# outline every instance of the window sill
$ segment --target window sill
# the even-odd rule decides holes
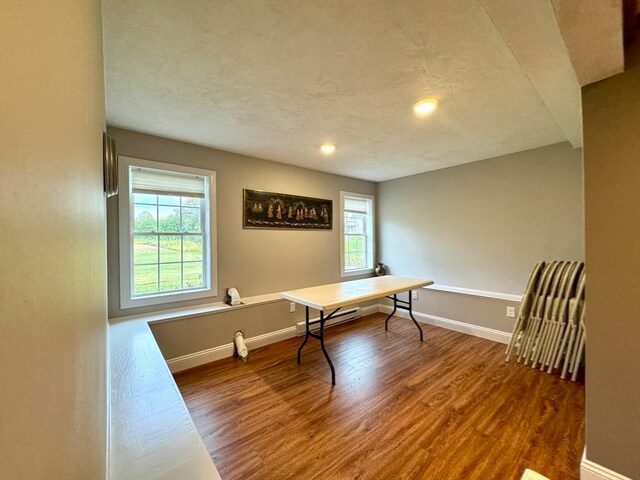
[[[121,290],[121,302],[120,309],[126,309],[140,307],[157,305],[160,306],[166,303],[170,303],[209,297],[217,296],[217,290],[210,288],[172,293],[167,293],[130,299],[126,298],[125,293]]]
[[[233,310],[282,301],[285,301],[279,292],[275,293],[242,298],[242,305],[231,306],[223,302],[166,310],[150,313],[109,319],[109,323],[118,323],[135,320],[144,320],[148,323],[156,323],[160,322],[205,315],[227,312]]]
[[[356,276],[365,275],[374,273],[374,269],[372,268],[367,268],[369,269],[356,270],[344,272],[343,270],[341,273],[341,278],[344,278]]]

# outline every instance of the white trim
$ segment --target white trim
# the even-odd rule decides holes
[[[174,358],[165,360],[171,372],[174,373],[218,360],[233,356],[234,348],[233,342],[227,344]],[[296,336],[296,326],[288,327],[287,328],[245,339],[245,343],[248,349],[257,348],[288,339]]]
[[[181,356],[166,360],[166,362],[171,372],[174,373],[208,363],[232,356],[234,351],[233,342],[223,345]],[[277,331],[271,332],[245,339],[245,343],[249,349],[257,348],[291,338],[295,337],[297,333],[297,326],[292,326]],[[379,306],[376,304],[364,307],[359,307],[361,317],[379,312]],[[282,298],[276,301],[284,301]]]
[[[505,344],[509,344],[511,337],[511,333],[501,331],[485,327],[475,325],[446,318],[413,311],[413,314],[417,321],[423,323],[467,334]],[[393,306],[379,304],[379,311],[388,314],[393,311]],[[410,318],[407,311],[399,310],[395,315],[405,318]]]
[[[354,277],[354,276],[365,275],[369,275],[373,273],[374,272],[374,268],[367,268],[369,269],[365,269],[353,270],[345,272],[341,272],[341,278]],[[343,252],[343,250],[344,246],[342,244],[341,248],[341,252]],[[341,260],[341,269],[343,264],[343,260]]]
[[[223,345],[181,356],[165,360],[171,372],[174,373],[184,370],[232,356],[234,347],[232,342],[227,344]]]
[[[367,306],[363,307],[359,307],[361,308],[361,312],[360,313],[361,317],[367,316],[375,313],[379,313],[379,307],[378,303],[377,304]]]
[[[609,469],[589,460],[583,455],[580,468],[581,475],[580,476],[581,480],[632,480],[632,479]]]
[[[479,297],[483,297],[520,303],[522,300],[522,296],[513,294],[472,289],[468,288],[434,284],[423,288],[438,291],[461,294]]]
[[[108,474],[112,459],[111,458],[112,421],[112,394],[111,396],[113,366],[110,359],[111,355],[111,331],[109,323],[105,327],[105,368],[106,380],[105,385],[107,394],[106,405],[106,433],[105,456]]]
[[[375,195],[352,192],[340,191],[340,210],[339,214],[340,228],[340,236],[339,269],[341,278],[373,273],[374,269],[376,245],[375,240]],[[371,234],[370,239],[371,244],[367,246],[368,248],[368,257],[367,261],[371,266],[367,268],[356,270],[345,271],[344,266],[344,196],[351,197],[362,198],[370,201],[371,211],[369,215],[370,219]]]
[[[119,181],[120,189],[118,198],[119,248],[119,260],[120,308],[124,309],[208,297],[217,297],[217,213],[216,172],[214,171],[123,156],[119,156]],[[131,267],[132,259],[130,244],[132,209],[129,193],[131,180],[129,173],[130,168],[135,166],[162,171],[184,173],[201,176],[207,178],[209,207],[205,212],[204,222],[208,227],[206,234],[208,240],[203,247],[205,288],[193,290],[163,293],[135,298],[131,298],[131,290],[133,271]]]
[[[165,321],[169,321],[191,317],[221,313],[227,312],[232,309],[242,309],[271,303],[284,302],[280,292],[243,298],[241,298],[242,304],[234,306],[221,302],[200,305],[159,311],[143,314],[134,315],[122,317],[110,318],[108,323],[117,323],[132,320],[143,320],[149,323],[155,323]]]

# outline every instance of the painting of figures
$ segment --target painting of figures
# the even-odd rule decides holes
[[[243,189],[244,213],[244,228],[290,229],[303,230],[332,230],[332,200],[261,191],[257,190]]]

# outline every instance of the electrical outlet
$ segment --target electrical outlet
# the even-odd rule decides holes
[[[290,313],[296,312],[295,311],[296,307],[296,303],[294,302],[290,302],[289,309]]]
[[[418,300],[419,296],[418,295],[418,291],[414,290],[411,293],[413,301],[414,300]]]
[[[507,306],[506,309],[506,315],[507,317],[514,318],[515,316],[515,307],[509,306]]]

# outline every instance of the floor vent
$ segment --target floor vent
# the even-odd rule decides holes
[[[338,324],[343,323],[354,320],[361,317],[361,307],[357,307],[344,311],[340,311],[334,315],[331,319],[325,322],[325,328]],[[303,336],[305,333],[305,321],[301,321],[296,324],[297,328],[296,332],[297,336]],[[311,330],[319,330],[319,324],[311,325]],[[319,320],[319,317],[310,318],[311,322]]]

